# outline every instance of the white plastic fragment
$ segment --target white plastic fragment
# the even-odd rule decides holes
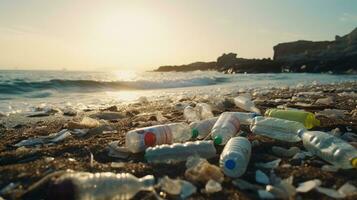
[[[170,179],[167,175],[159,180],[159,185],[160,185],[162,190],[169,194],[174,195],[180,195],[181,198],[184,199],[195,193],[196,193],[197,189],[194,185],[187,181],[179,179]]]
[[[357,188],[353,185],[347,182],[345,184],[341,186],[338,190],[338,192],[347,196],[351,196],[352,195],[357,194]]]
[[[296,189],[297,192],[304,193],[308,192],[317,187],[321,185],[321,181],[318,179],[312,179],[314,180],[310,180],[305,182],[299,183],[299,185]]]
[[[269,177],[263,172],[261,170],[257,170],[255,174],[255,178],[256,182],[267,185],[268,183],[269,185],[270,180],[269,182]]]
[[[321,187],[317,187],[316,189],[317,191],[326,195],[332,198],[338,199],[343,198],[347,197],[346,196],[346,195],[341,193],[334,189],[327,188]]]
[[[320,98],[316,100],[315,104],[317,104],[330,105],[334,103],[333,99],[331,97],[327,97],[325,98]]]
[[[208,193],[214,193],[218,192],[222,190],[222,186],[221,183],[218,182],[211,179],[211,180],[208,181],[205,186],[205,192]]]
[[[280,157],[279,159],[274,160],[269,162],[263,163],[256,163],[255,166],[261,168],[272,169],[278,167],[281,161]]]
[[[13,146],[19,147],[26,146],[33,146],[41,144],[54,143],[60,142],[70,136],[71,136],[71,132],[66,129],[64,129],[57,133],[54,133],[50,134],[47,136],[41,136],[23,140]]]

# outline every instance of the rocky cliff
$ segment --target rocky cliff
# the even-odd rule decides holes
[[[357,28],[350,33],[342,37],[336,36],[334,41],[321,41],[317,42],[300,40],[300,41],[284,43],[279,44],[273,47],[274,51],[274,60],[282,63],[285,69],[294,72],[327,72],[329,71],[337,73],[346,72],[357,72]]]

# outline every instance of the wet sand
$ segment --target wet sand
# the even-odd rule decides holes
[[[22,140],[37,136],[46,135],[57,132],[68,127],[68,123],[72,121],[79,121],[84,116],[107,111],[92,110],[79,112],[76,116],[64,116],[58,113],[47,117],[25,117],[13,116],[0,118],[0,190],[12,182],[16,186],[7,193],[0,195],[7,199],[44,199],[48,191],[48,184],[43,185],[25,196],[21,196],[30,186],[45,176],[59,170],[71,169],[76,171],[130,173],[140,177],[151,174],[157,179],[166,175],[172,178],[179,178],[184,179],[185,163],[173,164],[149,164],[145,162],[143,154],[132,155],[127,159],[121,159],[109,157],[107,147],[108,143],[118,139],[120,144],[124,144],[126,132],[135,128],[171,122],[184,122],[182,110],[177,109],[176,105],[180,103],[210,102],[210,98],[201,99],[197,97],[189,97],[176,100],[151,101],[142,103],[138,102],[124,105],[117,105],[117,110],[110,108],[109,110],[120,113],[123,117],[113,120],[106,120],[107,126],[114,128],[116,132],[103,133],[93,130],[83,137],[72,136],[56,144],[25,148],[17,148],[12,146]],[[351,92],[357,92],[357,82],[334,85],[318,85],[296,88],[280,88],[272,89],[268,92],[256,93],[253,97],[256,101],[256,106],[264,113],[266,109],[286,104],[288,107],[304,109],[315,113],[327,109],[338,109],[347,110],[347,114],[342,118],[320,116],[316,117],[321,121],[321,126],[312,130],[330,131],[338,127],[342,133],[347,132],[357,133],[357,94]],[[323,187],[338,189],[342,185],[348,181],[357,187],[357,174],[355,169],[332,172],[324,171],[320,168],[327,163],[316,157],[311,157],[304,160],[293,160],[289,158],[282,158],[280,166],[274,169],[276,175],[281,178],[294,177],[293,183],[295,187],[302,182],[313,179],[321,179]],[[247,127],[242,127],[250,141],[257,140],[261,143],[252,149],[252,156],[247,171],[241,178],[251,183],[255,183],[255,173],[257,169],[254,164],[258,162],[267,162],[280,158],[273,154],[271,148],[273,146],[280,146],[288,148],[294,146],[304,149],[301,142],[297,143],[291,143],[281,142],[252,134]],[[256,191],[241,190],[232,184],[232,178],[225,177],[222,191],[212,194],[207,194],[199,192],[205,185],[195,184],[199,191],[189,198],[194,199],[258,199]],[[293,198],[312,199],[331,199],[326,196],[314,190],[307,193],[299,193]],[[217,107],[212,111],[216,116],[225,111],[244,111],[226,102],[224,109]],[[318,98],[331,97],[335,100],[329,105],[318,105],[314,103]],[[150,192],[140,192],[134,199],[156,199]],[[218,155],[208,161],[212,164],[218,165],[219,155],[223,148],[217,147]],[[317,92],[301,98],[293,98],[298,92]],[[168,122],[158,121],[157,112],[161,112]],[[124,162],[120,168],[111,167],[111,162]],[[162,197],[170,199],[178,198],[166,194],[157,189]],[[237,96],[238,92],[225,97],[221,95],[222,99]],[[357,195],[346,197],[346,199],[356,199]],[[261,170],[269,174],[271,170]],[[284,168],[284,164],[292,165]],[[356,143],[352,143],[356,148]]]

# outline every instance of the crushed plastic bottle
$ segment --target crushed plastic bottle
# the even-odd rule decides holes
[[[238,118],[234,113],[230,112],[225,112],[220,115],[220,116],[216,122],[212,129],[211,134],[212,139],[214,139],[214,143],[217,145],[223,145],[227,143],[229,139],[236,135],[239,132],[240,128],[240,123]]]
[[[49,193],[49,199],[75,199],[79,200],[98,199],[112,199],[123,200],[130,199],[135,196],[136,193],[143,190],[148,191],[152,191],[155,181],[154,177],[151,174],[141,178],[138,178],[131,174],[127,173],[116,174],[109,172],[96,173],[82,172],[68,172],[59,177],[55,181],[51,187]]]
[[[130,152],[135,153],[144,151],[148,147],[163,144],[171,144],[175,142],[182,142],[187,141],[192,138],[192,133],[191,129],[187,124],[181,123],[170,123],[172,124],[160,125],[148,127],[137,129],[130,131],[126,134],[126,140],[125,145],[129,150]]]
[[[324,160],[330,163],[343,169],[357,168],[357,152],[356,148],[341,139],[327,133],[319,131],[307,131],[299,130],[299,134],[303,142],[304,147],[309,151]]]
[[[258,116],[256,117],[255,117],[252,123],[250,128],[253,133],[259,135],[261,135],[275,139],[284,141],[289,142],[297,142],[301,140],[298,135],[298,131],[301,129],[306,130],[303,124],[302,124],[298,122],[292,121],[276,118]]]
[[[202,139],[206,137],[210,134],[212,128],[216,122],[218,118],[219,117],[213,117],[215,118],[211,118],[204,120],[203,120],[196,122],[192,122],[190,125],[190,126],[192,129],[192,135],[193,137],[197,137],[198,139]]]
[[[196,142],[177,143],[170,145],[161,145],[153,147],[146,149],[145,154],[145,159],[150,163],[173,163],[187,160],[191,156],[198,156],[202,158],[213,158],[216,154],[216,150],[214,146],[212,141],[194,141]]]
[[[244,110],[252,112],[259,114],[261,113],[259,109],[257,108],[256,107],[253,101],[245,96],[239,96],[234,98],[234,102],[236,106],[243,109]]]
[[[310,112],[308,112],[301,110],[291,110],[273,109],[269,109],[265,112],[265,116],[278,118],[283,119],[300,122],[301,123],[308,129],[310,129],[316,126],[320,126],[320,121],[317,119],[316,119],[314,114]]]
[[[228,142],[224,148],[220,156],[220,166],[224,173],[225,174],[230,177],[239,177],[245,173],[248,164],[250,159],[251,153],[251,144],[248,139],[247,139],[243,137],[232,137]]]

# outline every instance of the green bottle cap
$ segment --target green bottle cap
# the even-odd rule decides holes
[[[222,143],[222,138],[219,136],[215,136],[214,139],[214,144],[218,145]]]
[[[198,134],[199,136],[199,131],[196,129],[192,129],[192,138],[197,138]]]

